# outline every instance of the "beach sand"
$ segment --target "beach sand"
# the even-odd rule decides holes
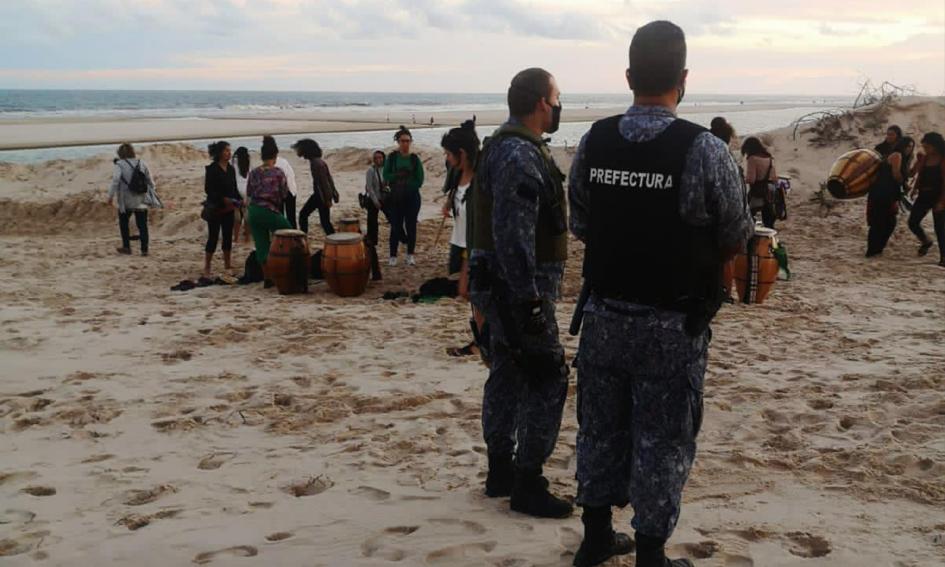
[[[443,163],[437,148],[421,149],[427,171],[417,267],[384,268],[384,281],[359,298],[337,299],[320,283],[306,296],[280,296],[260,285],[208,287],[182,293],[168,287],[200,273],[205,225],[198,217],[205,154],[184,144],[158,144],[143,151],[169,209],[153,215],[151,257],[119,256],[115,213],[104,202],[111,158],[0,166],[0,296],[4,305],[0,330],[0,563],[7,565],[496,565],[569,565],[582,536],[581,519],[539,520],[509,512],[507,499],[489,500],[481,493],[486,459],[479,418],[485,370],[476,360],[452,360],[443,349],[466,343],[468,306],[454,299],[430,304],[381,300],[384,291],[409,290],[446,271],[446,232],[434,251]],[[835,157],[853,145],[872,145],[882,134],[882,125],[855,132],[855,139],[815,147],[808,132],[794,142],[788,129],[767,134],[782,173],[793,176],[790,218],[779,225],[795,277],[779,282],[763,306],[726,305],[714,325],[699,450],[670,552],[705,566],[924,566],[945,564],[945,271],[930,256],[915,257],[916,242],[902,220],[885,254],[865,260],[864,200],[840,203],[811,200]],[[345,148],[326,154],[342,196],[332,218],[354,214],[370,150]],[[556,492],[573,496],[576,427],[573,376],[558,448],[544,470]],[[915,134],[945,124],[945,103],[913,100],[884,118]],[[573,241],[559,313],[562,322],[570,318],[580,283],[581,244]],[[310,192],[309,169],[292,155],[303,197]],[[615,513],[617,528],[629,529],[630,509]],[[240,267],[249,249],[240,242],[233,256]],[[566,351],[572,357],[578,342],[565,334]],[[565,166],[571,157],[555,149]]]

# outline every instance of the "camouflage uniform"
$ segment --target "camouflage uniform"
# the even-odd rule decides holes
[[[592,294],[587,304],[578,355],[578,420],[577,457],[578,503],[584,507],[623,506],[630,502],[636,512],[631,525],[637,531],[654,538],[670,538],[679,517],[681,494],[695,456],[695,439],[702,421],[703,382],[711,333],[709,329],[694,338],[684,331],[685,314],[642,305],[598,297]],[[686,157],[679,206],[684,221],[695,226],[718,225],[717,239],[722,249],[731,249],[750,236],[752,225],[737,167],[723,143],[706,131],[695,139]],[[633,106],[619,122],[619,132],[627,141],[644,142],[658,137],[676,118],[667,108]],[[581,240],[588,238],[589,202],[584,156],[585,138],[579,147],[569,177],[570,229]]]
[[[480,166],[478,193],[475,198],[491,198],[493,203],[492,225],[495,251],[472,248],[470,259],[470,300],[488,320],[491,367],[484,391],[482,415],[483,434],[490,454],[504,455],[515,454],[516,469],[538,471],[555,448],[567,391],[567,370],[563,363],[563,349],[559,342],[554,303],[558,296],[564,266],[563,262],[538,262],[536,258],[536,226],[540,202],[554,193],[550,172],[533,144],[516,136],[496,140]],[[539,336],[521,333],[525,315],[520,308],[524,303],[538,298],[543,299],[542,309],[549,326]],[[548,360],[559,360],[562,364],[537,368],[513,357],[513,349]]]

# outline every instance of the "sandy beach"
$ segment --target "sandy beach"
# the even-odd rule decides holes
[[[105,203],[112,156],[29,164],[0,164],[0,360],[0,565],[337,565],[569,566],[582,536],[581,519],[537,520],[508,511],[508,499],[488,500],[482,492],[486,459],[479,420],[485,369],[478,361],[450,359],[444,349],[468,341],[468,305],[448,298],[431,304],[381,299],[385,291],[414,290],[425,280],[446,274],[447,246],[431,249],[437,230],[443,159],[439,148],[419,148],[427,174],[416,267],[385,267],[383,280],[358,298],[340,299],[319,282],[308,295],[282,296],[257,284],[170,291],[170,286],[200,273],[206,226],[199,218],[206,153],[186,144],[151,144],[142,152],[168,208],[151,216],[151,257],[115,255],[119,242],[114,210]],[[899,123],[910,136],[944,128],[945,100],[905,100],[873,127],[862,117],[850,124],[851,140],[816,142],[811,131],[776,130],[765,135],[782,175],[791,175],[790,218],[779,226],[794,278],[778,283],[765,305],[726,305],[715,322],[706,386],[706,411],[695,465],[669,552],[690,557],[700,567],[919,567],[945,565],[945,271],[936,265],[937,250],[921,258],[903,217],[884,255],[865,260],[865,200],[838,202],[815,198],[834,158],[852,147],[874,145],[888,123]],[[189,138],[188,121],[51,122],[40,125],[0,123],[0,148],[115,141],[127,131],[155,131],[152,140]],[[303,119],[225,119],[211,129],[200,123],[199,137],[363,127],[389,128],[384,119],[326,121],[311,115]],[[371,149],[347,148],[325,154],[342,196],[331,217],[362,215],[356,204]],[[575,424],[574,373],[558,446],[545,471],[556,493],[575,495]],[[558,322],[570,319],[580,284],[582,245],[572,240]],[[297,173],[302,196],[312,191],[308,166],[283,147]],[[617,528],[629,529],[630,508],[615,513]],[[233,256],[240,267],[251,248],[239,242]],[[572,156],[558,147],[554,153],[566,170]],[[578,340],[562,335],[569,358]],[[480,124],[502,120],[481,112]],[[323,240],[316,223],[314,248]],[[633,565],[628,557],[608,565]]]

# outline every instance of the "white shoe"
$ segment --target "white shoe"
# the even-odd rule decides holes
[[[414,266],[416,265],[415,256],[411,254],[407,254],[406,257],[406,264],[410,266]]]
[[[388,264],[390,266],[396,266],[397,264],[397,257],[393,256],[392,255],[389,259]]]

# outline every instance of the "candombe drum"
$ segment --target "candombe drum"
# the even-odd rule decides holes
[[[369,262],[362,235],[349,232],[338,232],[326,237],[321,261],[323,276],[329,287],[334,293],[342,297],[351,297],[360,295],[366,290],[369,273]]]
[[[343,233],[361,233],[360,225],[358,219],[354,218],[344,218],[339,221],[339,225],[338,232]]]
[[[772,251],[777,247],[776,234],[775,230],[760,227],[755,227],[753,236],[748,242],[744,251],[738,253],[733,260],[732,267],[736,288],[740,302],[747,304],[759,304],[763,302],[770,292],[778,276],[779,264]]]
[[[306,233],[298,230],[284,229],[275,231],[265,269],[266,277],[272,280],[280,294],[294,294],[307,292],[311,260]]]
[[[856,149],[841,155],[835,162],[831,168],[827,183],[827,189],[832,196],[838,199],[851,199],[865,196],[876,177],[883,159],[878,152],[868,149]]]

